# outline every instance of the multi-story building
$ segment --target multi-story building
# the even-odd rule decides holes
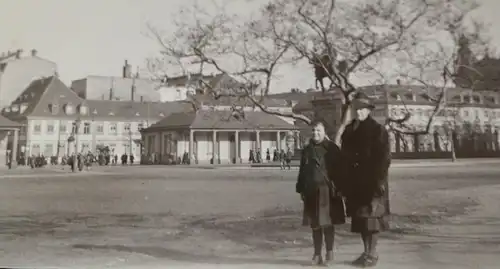
[[[13,146],[18,144],[19,132],[20,124],[12,121],[0,115],[0,169],[8,165],[8,159],[12,158],[14,161],[17,160],[17,151],[18,147]],[[11,163],[14,165],[16,163]]]
[[[391,132],[392,152],[408,152],[451,151],[453,133],[476,132],[483,133],[486,139],[474,146],[478,149],[499,150],[500,138],[498,134],[500,130],[500,94],[495,92],[480,92],[459,88],[448,88],[444,89],[436,88],[431,89],[426,87],[403,85],[380,85],[361,88],[360,90],[373,97],[376,107],[373,113],[374,118],[383,124],[389,115],[392,119],[402,118],[407,112],[411,116],[405,123],[407,132],[426,131],[429,123],[429,133],[418,135],[401,135],[396,132]],[[326,115],[330,122],[335,123],[334,129],[339,127],[341,116],[341,100],[339,95],[331,95],[323,98],[319,97],[311,102],[316,110],[317,115]],[[435,114],[438,96],[443,91],[444,97]]]
[[[7,106],[18,97],[21,92],[34,80],[44,77],[52,76],[57,73],[57,64],[51,61],[38,57],[36,49],[31,51],[31,55],[27,56],[22,56],[22,49],[15,52],[8,52],[0,55],[0,108]]]
[[[139,131],[174,113],[190,113],[196,110],[224,111],[239,110],[250,113],[258,112],[259,108],[247,98],[230,96],[215,98],[209,93],[201,93],[190,95],[189,101],[163,102],[134,101],[90,100],[83,99],[55,76],[51,76],[32,82],[11,105],[3,109],[2,114],[12,120],[23,124],[19,136],[19,152],[27,155],[62,156],[76,152],[83,152],[94,151],[100,146],[107,146],[116,154],[132,154],[138,158],[141,154],[141,135]],[[262,103],[268,110],[286,113],[291,112],[292,108],[287,101],[264,98]],[[281,117],[286,124],[293,126],[293,119]],[[273,131],[270,126],[266,131]],[[147,151],[153,153],[154,149]]]
[[[94,151],[100,145],[107,146],[116,154],[132,154],[140,158],[140,146],[141,136],[139,130],[152,124],[171,113],[186,111],[191,109],[188,104],[176,102],[169,103],[147,102],[132,102],[101,100],[85,100],[79,96],[56,77],[52,76],[34,81],[28,86],[10,106],[3,109],[3,114],[10,119],[23,124],[19,138],[19,151],[27,155],[61,156],[75,152],[83,152]],[[72,135],[75,139],[73,143],[70,138]]]
[[[190,95],[196,94],[195,89],[201,89],[203,86],[200,81],[203,81],[210,84],[210,85],[214,84],[225,75],[212,75],[190,74],[187,75],[180,76],[174,77],[167,77],[163,83],[159,86],[157,90],[161,97],[160,98],[162,102],[178,101],[182,100],[186,100]]]
[[[129,63],[126,60],[121,77],[97,76],[89,76],[72,82],[71,89],[81,98],[88,100],[128,101],[139,102],[143,101],[156,102],[160,102],[161,98],[160,94],[157,90],[159,83],[149,79],[140,78],[138,74],[132,74],[131,67]]]

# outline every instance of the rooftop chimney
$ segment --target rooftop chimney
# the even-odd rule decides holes
[[[134,78],[132,83],[131,90],[131,101],[133,102],[135,98],[136,85],[135,84],[135,78]]]
[[[21,57],[22,50],[20,49],[19,48],[16,52],[16,59],[20,59]]]
[[[128,60],[125,60],[125,63],[123,67],[123,75],[122,73],[123,78],[130,78],[132,77],[132,73],[131,66],[128,62]]]
[[[397,85],[401,85],[401,80],[399,79],[397,79],[396,83],[397,81]]]
[[[32,49],[31,51],[31,55],[34,57],[37,56],[37,50],[36,49]]]
[[[114,79],[112,79],[111,84],[111,86],[109,90],[109,100],[113,100],[114,98],[114,86],[115,82]]]
[[[140,101],[141,103],[144,102],[144,96],[140,96]]]

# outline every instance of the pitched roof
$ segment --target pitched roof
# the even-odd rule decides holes
[[[139,118],[143,119],[148,118],[161,118],[175,112],[187,111],[191,109],[190,105],[182,102],[157,103],[149,102],[144,103],[138,102],[111,101],[101,100],[85,100],[81,98],[56,77],[55,76],[33,81],[17,99],[13,103],[10,107],[4,109],[3,114],[7,117],[13,120],[22,120],[29,116],[33,117],[64,118],[103,118],[124,119]],[[65,110],[66,106],[71,106],[76,112],[72,114],[68,114]],[[88,108],[86,114],[81,114],[77,111],[80,107],[84,107]]]
[[[168,116],[156,123],[146,130],[163,129],[189,129],[215,129],[222,130],[226,129],[249,130],[261,130],[265,129],[282,130],[292,130],[296,127],[277,116],[258,111],[245,112],[243,117],[235,117],[232,111],[204,110],[200,110],[196,112],[184,113],[174,113]]]
[[[12,128],[21,127],[21,124],[18,123],[10,120],[5,117],[1,115],[0,116],[0,128]]]

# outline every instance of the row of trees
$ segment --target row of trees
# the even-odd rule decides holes
[[[214,1],[203,1],[203,7],[196,4],[177,12],[174,32],[165,33],[159,25],[148,25],[149,33],[161,46],[161,56],[148,60],[149,71],[157,78],[164,78],[173,68],[185,74],[214,72],[227,74],[241,82],[244,86],[234,89],[215,88],[202,80],[191,85],[201,85],[215,98],[228,95],[249,100],[264,112],[290,117],[308,124],[313,119],[301,114],[270,111],[263,101],[270,92],[276,87],[280,68],[286,66],[297,66],[309,64],[314,72],[318,87],[324,92],[336,91],[342,95],[342,121],[336,135],[336,142],[339,142],[343,128],[350,120],[350,104],[362,84],[387,84],[399,79],[402,83],[424,85],[428,91],[429,98],[434,104],[434,109],[425,127],[415,130],[407,122],[410,116],[408,112],[399,117],[389,117],[386,123],[391,130],[401,134],[428,134],[433,118],[444,106],[445,89],[455,82],[458,68],[473,68],[464,65],[458,54],[458,46],[465,38],[478,56],[490,46],[485,25],[472,19],[471,13],[480,6],[475,0],[300,0],[240,1],[225,2]],[[261,3],[255,12],[239,13],[230,8],[234,5],[255,5]]]

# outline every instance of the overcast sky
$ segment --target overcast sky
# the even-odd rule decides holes
[[[135,67],[144,65],[144,59],[154,55],[158,50],[157,43],[144,36],[144,26],[146,21],[151,21],[157,24],[161,23],[167,30],[169,26],[169,15],[183,5],[189,4],[195,0],[0,0],[0,51],[14,50],[21,48],[28,52],[33,48],[37,49],[40,57],[49,59],[57,63],[60,76],[66,83],[90,75],[109,75],[120,76],[123,63],[126,58]],[[306,88],[313,86],[314,82],[310,68],[305,69],[298,68],[289,71],[294,73],[280,82],[273,90],[278,91],[288,90],[293,87]],[[479,16],[494,25],[500,23],[500,0],[479,0],[484,5],[477,11]],[[493,26],[492,33],[497,51],[500,46],[500,28]]]

